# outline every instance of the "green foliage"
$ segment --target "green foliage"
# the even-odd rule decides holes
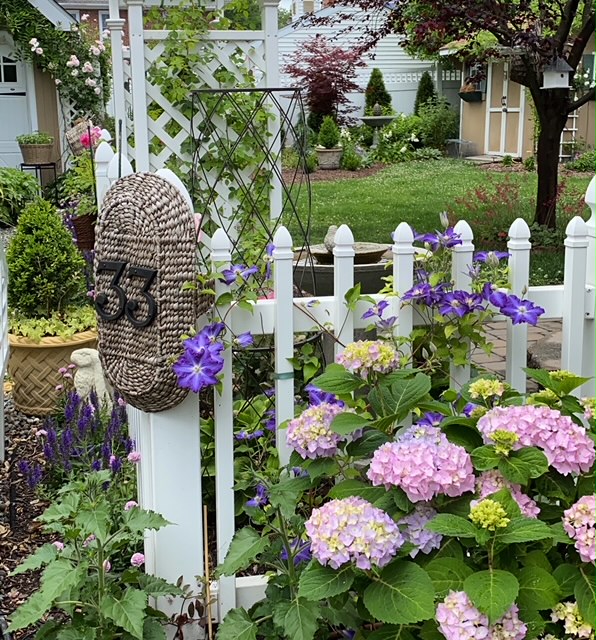
[[[421,119],[421,139],[425,146],[445,150],[447,138],[449,139],[457,137],[459,126],[459,119],[457,113],[444,98],[438,100],[420,105],[418,114]]]
[[[380,69],[374,67],[365,90],[365,110],[371,110],[377,103],[380,107],[391,108],[391,96],[385,86],[383,75]]]
[[[23,134],[16,137],[16,139],[19,144],[26,145],[53,144],[54,140],[53,136],[47,133],[38,131],[28,134]]]
[[[34,318],[49,318],[53,315],[63,316],[69,307],[83,301],[85,287],[84,272],[85,264],[83,258],[74,245],[71,234],[66,228],[54,205],[43,200],[37,200],[26,207],[19,219],[16,232],[9,245],[7,253],[9,276],[8,298],[10,307],[19,315]]]
[[[357,171],[362,168],[363,164],[362,157],[358,153],[355,148],[353,144],[345,144],[342,156],[340,163],[340,168],[350,171]]]
[[[32,318],[9,309],[9,321],[11,334],[28,338],[34,342],[40,342],[43,337],[55,336],[67,339],[80,332],[96,327],[96,315],[95,310],[91,305],[66,307],[62,312],[53,312],[47,317]]]
[[[419,116],[420,107],[425,104],[436,100],[437,96],[431,74],[426,70],[422,75],[419,82],[416,95],[414,109],[414,114]]]
[[[145,576],[139,568],[129,566],[120,571],[114,564],[121,550],[131,546],[141,547],[145,529],[158,529],[170,523],[157,514],[136,507],[124,512],[124,504],[120,505],[120,517],[113,519],[112,512],[111,471],[93,472],[64,486],[56,500],[39,518],[47,532],[51,532],[63,546],[44,545],[15,570],[15,574],[42,567],[41,587],[11,615],[10,631],[16,631],[36,623],[51,610],[61,610],[64,614],[44,628],[44,638],[55,640],[64,638],[93,639],[101,637],[106,640],[125,637],[141,640],[164,637],[163,633],[149,636],[148,629],[160,630],[155,610],[148,606],[148,598],[160,595],[182,595],[181,589],[158,578]]]
[[[596,152],[593,150],[589,150],[578,156],[569,162],[565,164],[565,168],[573,171],[590,172],[594,172],[596,165]]]
[[[503,156],[502,161],[502,165],[506,167],[510,167],[513,166],[513,157],[510,155],[508,155],[507,154]]]
[[[59,197],[63,208],[67,209],[77,216],[90,215],[95,218],[97,215],[97,202],[95,192],[95,179],[93,163],[89,153],[85,153],[74,158],[70,168],[59,178],[58,185]]]
[[[335,148],[338,146],[340,138],[340,131],[334,119],[330,116],[324,116],[319,132],[318,139],[319,145],[327,149]]]
[[[534,172],[536,169],[536,160],[534,156],[530,156],[523,161],[523,165],[526,170],[530,172]]]
[[[36,179],[31,173],[23,172],[15,168],[10,168],[2,167],[0,170],[0,225],[7,225],[12,226],[16,225],[19,216],[22,210],[26,205],[37,197],[38,193],[38,184]]]

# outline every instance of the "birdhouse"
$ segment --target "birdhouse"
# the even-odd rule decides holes
[[[563,58],[558,57],[553,62],[544,68],[543,73],[543,80],[542,89],[569,89],[570,87],[569,81],[570,73],[574,70]]]

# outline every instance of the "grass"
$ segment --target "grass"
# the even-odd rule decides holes
[[[390,243],[392,233],[400,222],[405,221],[419,231],[426,232],[439,228],[439,212],[448,210],[451,220],[466,219],[472,227],[475,237],[485,237],[477,244],[485,248],[503,248],[496,246],[487,246],[487,238],[496,237],[497,231],[507,231],[515,217],[524,217],[530,224],[533,218],[537,179],[536,172],[491,172],[479,166],[456,160],[411,162],[392,165],[371,176],[344,180],[315,182],[311,184],[312,199],[310,233],[311,243],[321,243],[330,225],[349,224],[356,241]],[[556,249],[551,252],[534,257],[533,284],[544,284],[561,280],[562,268],[562,253]],[[576,202],[579,195],[585,192],[591,176],[564,176],[566,184],[565,202]],[[562,212],[559,226],[564,229],[569,217],[569,211],[587,214],[589,209],[573,205]],[[474,189],[488,188],[492,204],[483,205],[470,192]],[[307,204],[304,192],[299,203],[302,211]],[[298,240],[297,228],[290,225],[290,230]],[[458,204],[455,200],[465,198],[466,204]]]
[[[519,184],[521,196],[516,214],[525,218],[530,222],[533,216],[537,177],[533,172],[490,173],[478,166],[455,160],[441,160],[403,163],[392,165],[372,176],[345,180],[312,183],[311,243],[321,242],[329,225],[349,224],[357,241],[391,242],[391,234],[401,221],[405,221],[420,231],[431,231],[439,226],[439,213],[446,210],[452,213],[457,219],[465,217],[465,212],[456,203],[456,199],[464,196],[470,189],[486,185],[488,178],[498,183],[507,179],[513,184]],[[585,192],[591,176],[567,178],[570,187]],[[470,224],[480,229],[483,222],[480,214],[476,220],[469,220]]]

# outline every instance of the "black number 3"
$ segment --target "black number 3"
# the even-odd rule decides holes
[[[129,277],[137,277],[144,280],[140,293],[147,305],[147,317],[140,319],[136,317],[135,313],[139,308],[139,302],[134,299],[129,299],[125,291],[120,285],[120,281],[127,266],[127,262],[115,261],[100,261],[97,268],[97,273],[106,272],[113,272],[114,274],[108,289],[113,292],[117,299],[117,308],[110,314],[105,308],[110,299],[105,291],[98,293],[95,298],[95,306],[99,316],[105,321],[114,322],[120,319],[124,313],[133,326],[140,328],[147,326],[154,320],[157,314],[157,304],[154,298],[148,291],[157,274],[156,270],[131,265],[128,270]]]

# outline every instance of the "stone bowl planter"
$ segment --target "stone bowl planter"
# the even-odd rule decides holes
[[[318,157],[319,168],[323,170],[336,170],[340,168],[340,163],[343,150],[341,147],[332,148],[330,149],[320,147],[315,149]]]

